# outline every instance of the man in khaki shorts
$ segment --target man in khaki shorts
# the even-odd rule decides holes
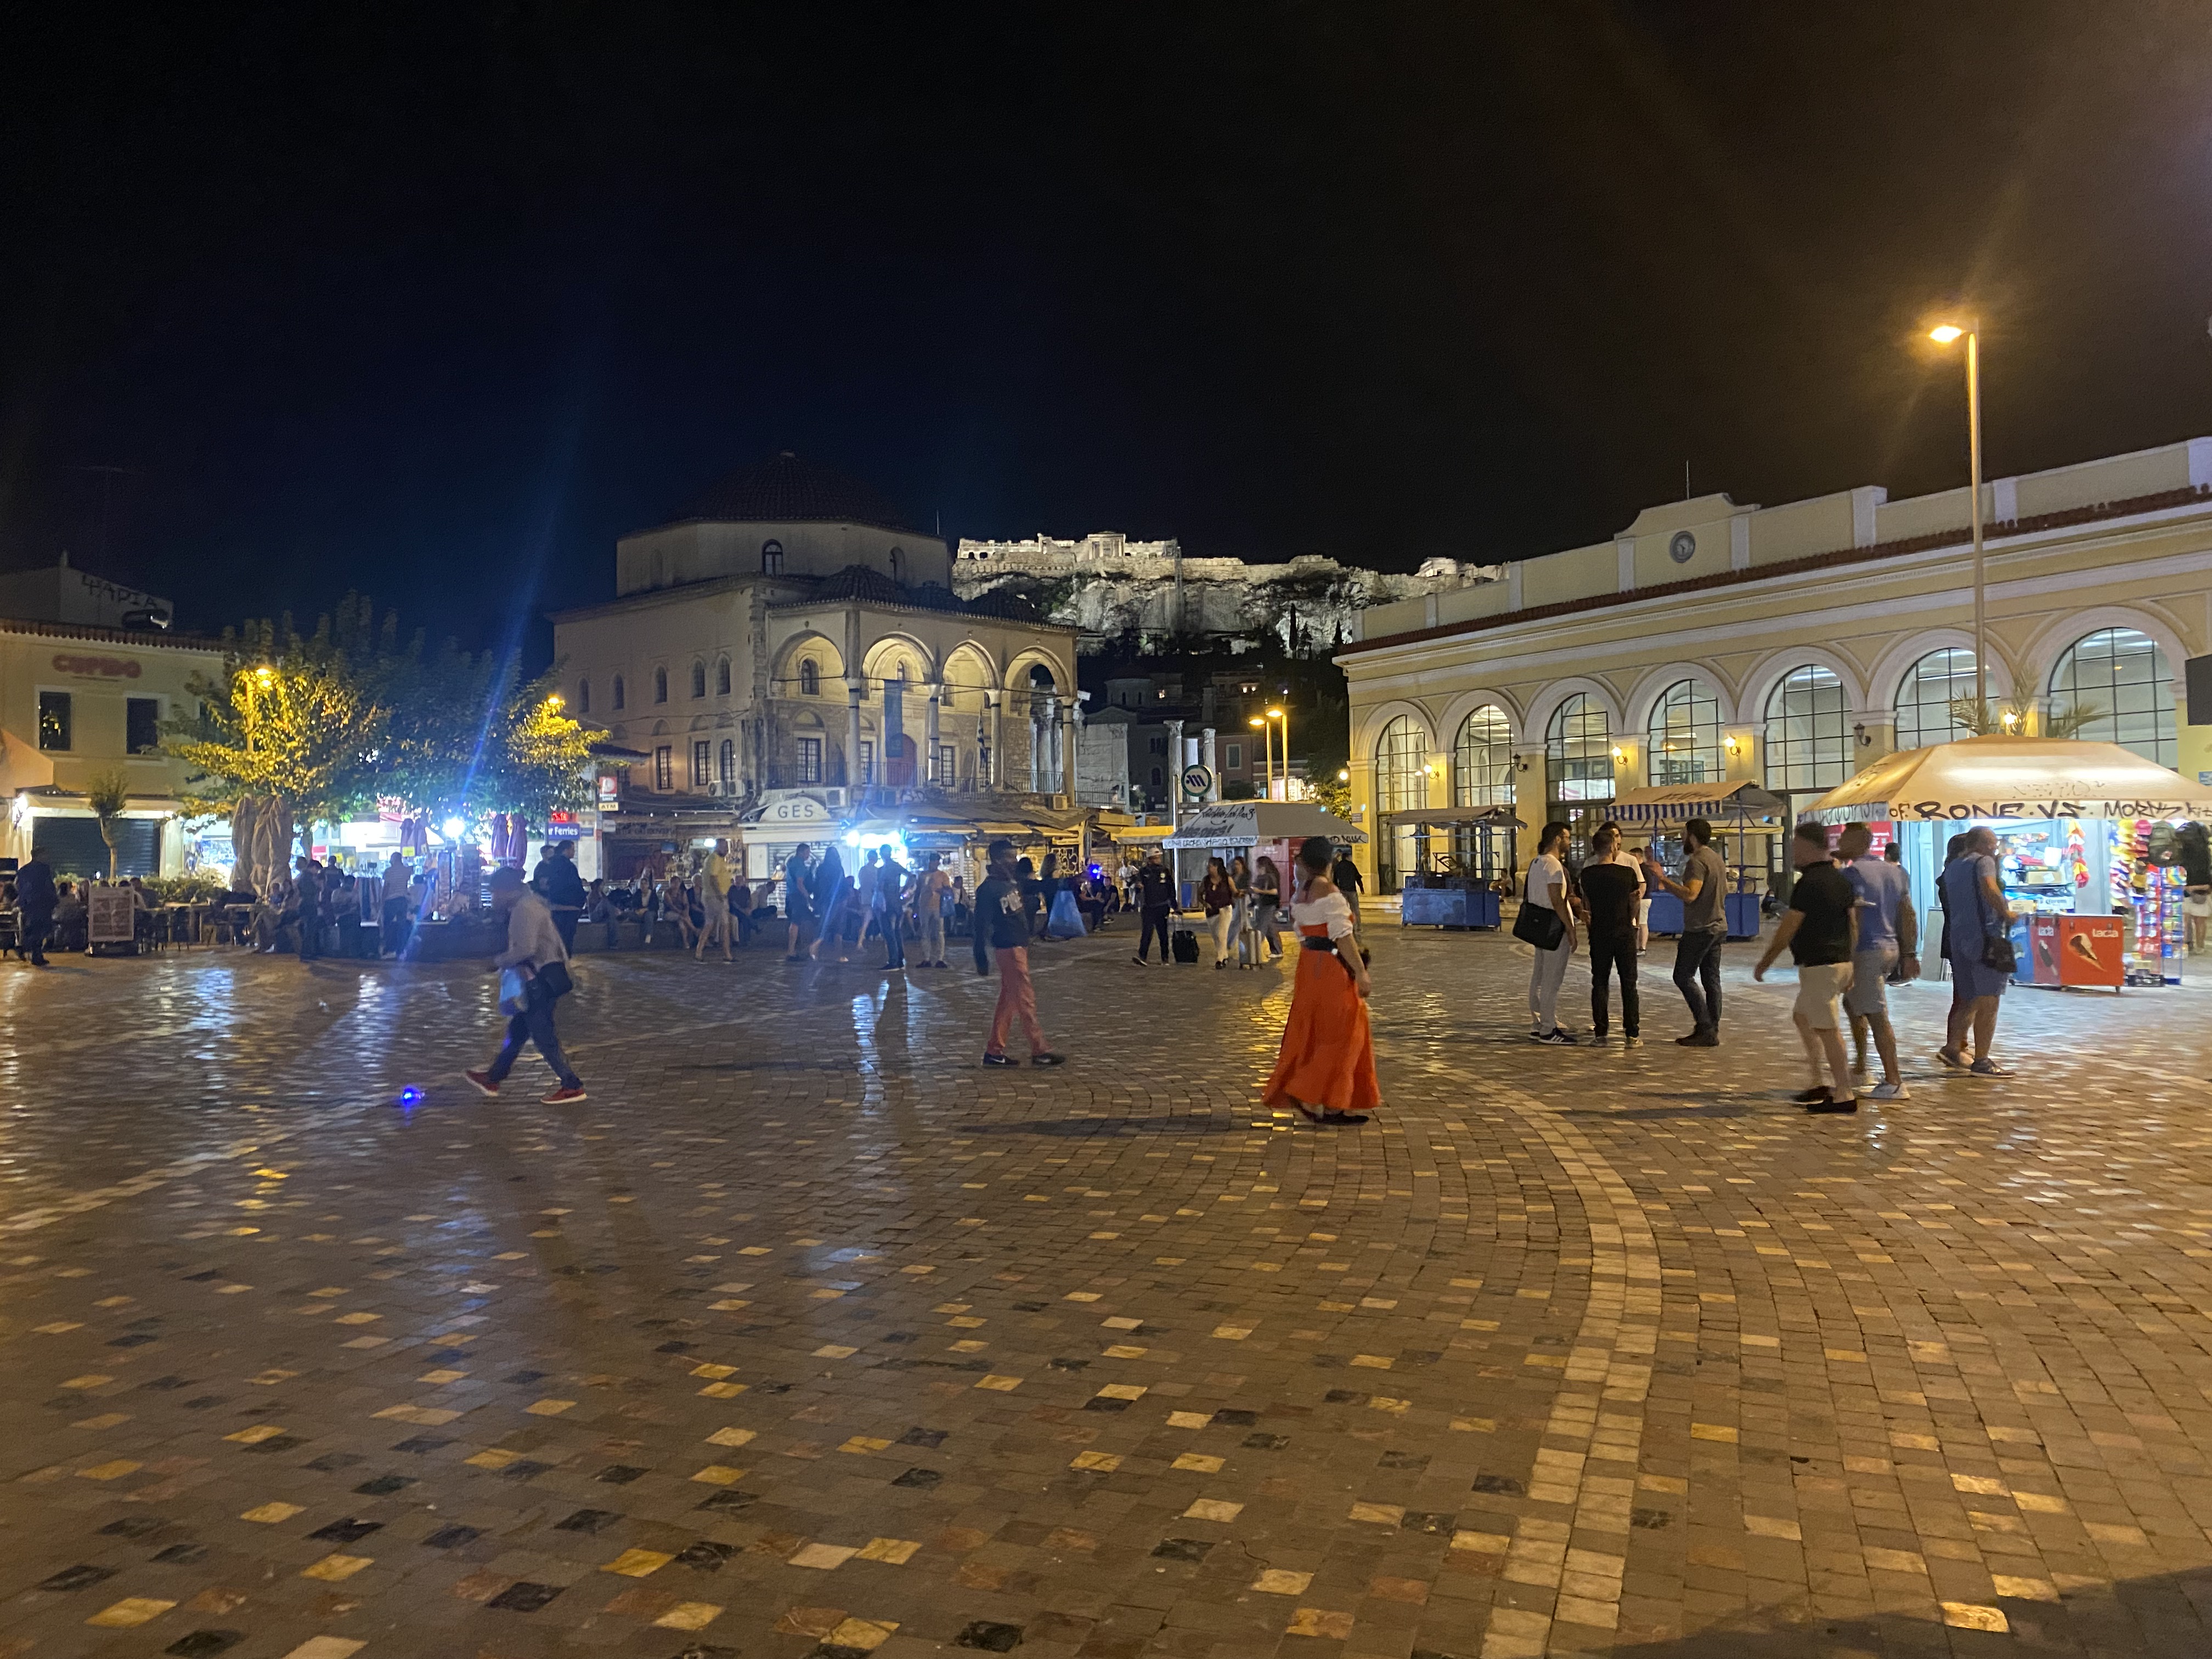
[[[1794,1097],[1811,1112],[1856,1113],[1857,1103],[1842,1036],[1841,996],[1850,988],[1856,937],[1856,892],[1830,858],[1826,827],[1810,823],[1797,824],[1791,842],[1792,862],[1797,872],[1790,904],[1753,972],[1758,981],[1785,945],[1790,949],[1800,978],[1793,1016],[1812,1069],[1813,1085]],[[1825,1059],[1830,1082],[1821,1081]]]

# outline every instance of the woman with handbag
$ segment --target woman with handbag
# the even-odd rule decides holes
[[[1563,858],[1571,832],[1568,823],[1554,821],[1546,823],[1540,838],[1537,856],[1531,860],[1522,892],[1522,902],[1513,929],[1514,936],[1529,945],[1534,951],[1528,993],[1533,1041],[1556,1046],[1573,1046],[1576,1037],[1557,1023],[1557,998],[1577,942],[1572,909],[1568,899],[1569,878]]]
[[[533,1042],[557,1079],[556,1086],[540,1098],[548,1105],[572,1103],[587,1099],[582,1081],[568,1064],[555,1027],[555,1004],[573,988],[567,954],[546,900],[527,886],[519,868],[501,864],[489,878],[493,909],[507,919],[508,949],[494,958],[492,969],[501,975],[500,1009],[509,1016],[502,1046],[489,1068],[466,1070],[463,1075],[483,1096],[495,1097],[527,1040]]]
[[[1228,961],[1236,893],[1222,859],[1212,856],[1207,861],[1206,872],[1197,894],[1198,902],[1203,908],[1212,944],[1215,969],[1225,969]]]
[[[1995,856],[1996,836],[1986,825],[1968,831],[1964,853],[1944,868],[1940,881],[1946,920],[1945,946],[1951,964],[1954,992],[1945,1044],[1938,1054],[1946,1066],[1981,1077],[2003,1077],[2010,1073],[1989,1057],[1999,1005],[2015,965],[2009,931],[2012,915],[2002,892]],[[1975,1056],[1970,1066],[1962,1051],[1971,1031]]]
[[[1291,1012],[1263,1100],[1272,1109],[1294,1107],[1312,1121],[1328,1127],[1354,1127],[1382,1103],[1374,1061],[1368,1005],[1371,988],[1365,957],[1353,932],[1351,906],[1329,878],[1334,848],[1328,838],[1316,836],[1303,842],[1297,857],[1298,886],[1290,911],[1300,946]]]

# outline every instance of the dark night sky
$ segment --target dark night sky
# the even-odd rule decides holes
[[[1604,537],[1681,481],[1767,503],[1872,481],[1905,495],[1964,480],[1958,368],[1911,344],[1924,301],[1972,292],[1986,317],[1989,466],[2002,474],[2212,432],[2212,12],[2201,3],[1633,4],[1556,0],[1524,7],[1346,4],[1065,9],[591,6],[14,8],[0,47],[0,566],[76,560],[175,596],[191,627],[366,591],[472,643],[506,636],[515,617],[609,594],[615,536],[662,520],[728,466],[787,447],[867,477],[949,536],[1122,530],[1254,558],[1315,550],[1400,569],[1427,554],[1509,557]]]

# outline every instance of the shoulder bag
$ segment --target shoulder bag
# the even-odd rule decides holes
[[[1522,902],[1512,930],[1513,935],[1541,952],[1557,949],[1565,938],[1565,923],[1554,910],[1534,902],[1531,896],[1533,870],[1529,877],[1524,877]]]
[[[1978,860],[1974,873],[1974,889],[1978,911],[1982,923],[1984,936],[1981,959],[1983,966],[2010,976],[2018,967],[2016,951],[2008,933],[1991,931],[1990,923],[1995,920],[1989,913],[1988,902],[1982,881],[1981,860]]]

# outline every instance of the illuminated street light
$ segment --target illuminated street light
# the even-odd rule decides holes
[[[1985,635],[1984,568],[1982,496],[1982,448],[1978,371],[1978,325],[1974,319],[1960,322],[1945,321],[1929,328],[1927,337],[1939,344],[1948,345],[1963,337],[1969,409],[1969,444],[1976,702],[1978,712],[1987,708],[1987,654]]]

